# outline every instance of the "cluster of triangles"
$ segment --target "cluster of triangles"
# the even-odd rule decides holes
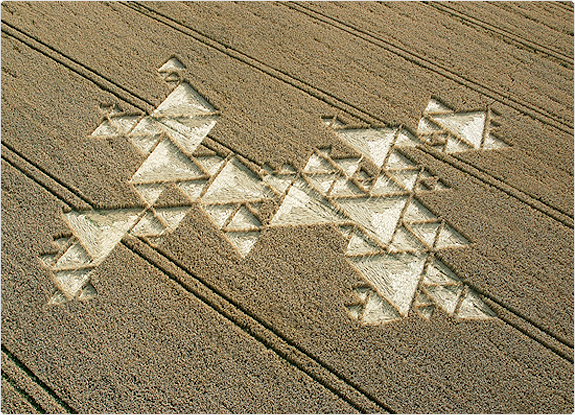
[[[412,307],[422,318],[429,319],[438,310],[461,319],[486,319],[496,316],[484,302],[476,291],[462,283],[458,277],[441,262],[433,257],[414,256],[410,258],[405,254],[386,257],[363,258],[353,264],[364,271],[372,287],[362,287],[355,290],[353,303],[347,307],[352,318],[366,325],[378,325],[406,317]]]
[[[243,258],[247,255],[259,238],[263,226],[259,213],[263,202],[271,200],[278,196],[273,189],[257,174],[252,171],[236,157],[232,157],[224,166],[209,186],[201,199],[201,205],[216,227],[222,230],[230,242]]]
[[[437,308],[450,315],[454,315],[463,319],[485,319],[495,316],[491,309],[481,300],[481,296],[475,291],[461,282],[459,278],[446,266],[442,262],[435,258],[431,258],[427,266],[421,283],[420,290],[413,305],[420,315],[429,319]]]
[[[492,122],[492,115],[490,111],[456,112],[437,100],[431,99],[418,125],[418,136],[421,140],[442,151],[449,153],[455,153],[478,149],[499,149],[508,147],[508,145],[490,131]]]
[[[93,259],[88,252],[73,235],[54,239],[52,252],[41,256],[42,263],[49,269],[54,283],[57,289],[50,300],[50,304],[60,304],[75,299],[79,299],[83,300],[92,298],[96,295],[96,291],[90,282],[90,274],[95,265]]]

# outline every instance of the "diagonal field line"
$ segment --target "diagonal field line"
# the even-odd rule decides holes
[[[570,56],[560,51],[530,40],[522,36],[516,34],[508,30],[498,27],[462,12],[451,7],[445,2],[426,2],[424,3],[448,15],[458,18],[472,26],[479,27],[488,32],[494,33],[500,37],[506,39],[510,42],[522,45],[526,48],[547,55],[557,61],[563,66],[569,69],[573,70],[573,56]]]
[[[22,361],[11,352],[8,349],[3,343],[1,346],[1,351],[19,368],[35,383],[47,393],[62,407],[67,411],[72,414],[76,414],[77,412],[61,398],[45,383],[34,374]]]
[[[280,4],[307,15],[315,20],[322,22],[389,51],[419,66],[443,76],[453,81],[465,86],[529,116],[539,121],[552,126],[571,135],[574,127],[572,123],[544,109],[525,101],[500,92],[454,72],[430,59],[397,46],[374,34],[367,30],[345,23],[315,10],[310,6],[299,3],[292,3],[280,2]]]

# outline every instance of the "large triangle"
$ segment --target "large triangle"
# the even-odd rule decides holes
[[[158,119],[159,123],[163,126],[175,143],[181,148],[183,152],[189,156],[193,154],[194,152],[217,122],[217,117],[194,117],[192,118],[177,118],[179,119],[168,118]]]
[[[83,212],[71,211],[65,215],[70,227],[83,246],[94,260],[94,264],[101,262],[112,250],[115,246],[136,222],[139,218],[140,210],[132,209],[120,209],[116,210],[86,211]]]
[[[337,199],[335,202],[343,211],[350,218],[363,226],[369,234],[377,240],[380,244],[385,245],[391,241],[393,235],[403,209],[407,200],[407,196],[395,196],[393,197],[364,197],[349,199]]]
[[[332,223],[340,223],[350,220],[339,212],[322,196],[308,185],[302,178],[298,178],[288,192],[276,214],[275,214],[269,225],[302,225]]]
[[[273,198],[275,195],[259,177],[251,171],[236,158],[234,158],[229,161],[209,187],[202,199],[205,204],[218,203],[233,203],[255,201],[267,198]]]
[[[486,118],[486,113],[482,111],[477,111],[475,112],[470,112],[450,114],[436,114],[431,116],[434,121],[455,135],[464,139],[467,141],[476,149],[480,148],[484,133]]]
[[[371,161],[378,167],[381,168],[390,150],[395,138],[396,129],[386,128],[379,128],[377,129],[343,129],[335,131],[339,137]]]
[[[168,139],[164,138],[157,146],[132,177],[131,182],[136,184],[145,183],[154,183],[170,181],[175,181],[190,180],[203,177],[203,172]]]
[[[387,255],[377,255],[365,257],[353,257],[349,258],[365,279],[375,286],[380,293],[396,306],[402,316],[406,316],[409,311],[413,297],[417,289],[426,258],[425,256],[421,256],[409,254],[391,254]]]
[[[175,117],[188,117],[198,115],[206,115],[215,112],[215,109],[187,83],[184,82],[179,85],[174,90],[157,108],[153,113],[154,116]]]

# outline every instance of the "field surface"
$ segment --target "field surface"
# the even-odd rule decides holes
[[[1,409],[3,413],[464,413],[573,413],[573,2],[293,2],[128,2],[2,2],[2,167]]]

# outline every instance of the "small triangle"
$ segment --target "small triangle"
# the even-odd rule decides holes
[[[190,201],[186,194],[177,186],[173,183],[167,183],[165,189],[157,200],[154,205],[157,208],[163,208],[179,206],[190,206]]]
[[[81,291],[78,297],[78,299],[83,301],[92,299],[96,297],[97,293],[95,289],[91,283],[87,283]]]
[[[149,184],[134,185],[135,189],[144,201],[146,203],[151,206],[153,205],[160,196],[166,187],[166,185],[162,183],[153,183]]]
[[[344,158],[340,159],[335,159],[333,160],[335,164],[343,170],[348,177],[352,177],[355,173],[359,167],[359,166],[361,159],[359,158]]]
[[[454,111],[448,107],[437,100],[433,99],[431,99],[428,104],[425,110],[425,113],[432,114],[436,114],[453,113]]]
[[[419,306],[425,306],[432,305],[431,301],[429,297],[425,292],[421,291],[420,291],[416,298],[416,304]]]
[[[336,181],[331,191],[330,196],[338,198],[358,196],[361,196],[365,194],[362,190],[351,181],[344,177],[340,176]]]
[[[460,284],[459,286],[430,286],[426,287],[426,290],[431,299],[442,309],[451,315],[455,312],[459,296],[463,288]]]
[[[135,127],[141,117],[137,115],[135,116],[122,116],[114,117],[110,119],[113,124],[117,130],[119,135],[125,135],[129,134],[131,130]]]
[[[336,130],[337,135],[344,141],[375,164],[379,168],[381,168],[394,141],[397,129],[389,128],[370,128],[368,129],[342,129]]]
[[[420,119],[418,126],[418,131],[417,129],[418,134],[430,134],[442,131],[442,128],[437,125],[428,119],[424,117]]]
[[[467,292],[464,297],[459,308],[458,313],[458,317],[465,319],[485,319],[495,317],[495,313],[482,301],[478,293],[473,290],[468,288]]]
[[[290,188],[280,207],[270,222],[271,225],[304,225],[349,222],[348,218],[333,207],[333,205],[316,191],[299,176]]]
[[[158,247],[161,245],[163,237],[161,236],[157,236],[159,237],[149,237],[145,238],[148,242],[148,243],[154,247]]]
[[[405,196],[395,196],[391,197],[373,197],[341,199],[337,199],[333,202],[350,218],[359,224],[365,229],[369,236],[383,246],[390,242],[394,233],[407,199]]]
[[[435,242],[437,231],[440,225],[437,221],[432,223],[413,223],[411,226],[415,235],[420,239],[425,242],[425,243],[429,248],[433,247]]]
[[[202,156],[196,157],[197,160],[203,167],[211,176],[215,175],[219,170],[225,161],[223,158],[216,155],[211,156]]]
[[[483,111],[476,111],[474,112],[469,112],[449,114],[437,114],[432,116],[433,120],[456,136],[464,139],[470,143],[474,149],[480,148],[484,133],[486,118],[486,113]]]
[[[137,184],[166,182],[166,181],[189,180],[196,178],[204,178],[203,172],[168,139],[163,139],[135,173],[130,182]]]
[[[155,116],[174,117],[189,117],[197,115],[205,115],[215,112],[215,108],[212,106],[202,97],[187,83],[183,82],[177,86],[174,90],[157,108],[153,113]]]
[[[292,165],[288,163],[284,163],[281,167],[279,171],[279,173],[284,174],[293,174],[297,173],[297,171]]]
[[[337,173],[333,174],[318,174],[310,175],[306,176],[309,183],[321,194],[325,196],[331,187],[334,181],[338,177]]]
[[[344,237],[345,238],[349,238],[351,235],[354,229],[354,226],[352,225],[342,225],[344,226],[339,226],[337,227],[341,233]]]
[[[398,151],[394,149],[389,156],[386,162],[386,169],[395,170],[401,170],[415,168],[418,166]]]
[[[405,190],[399,186],[395,181],[384,173],[377,180],[371,190],[371,194],[375,196],[379,196],[396,193],[401,193]]]
[[[254,231],[250,232],[226,232],[226,235],[231,243],[236,247],[242,257],[247,256],[259,238],[260,232],[258,231]]]
[[[163,72],[172,72],[177,71],[175,72],[181,71],[185,69],[185,67],[177,58],[173,57],[172,57],[161,66],[158,70],[158,72],[162,73]]]
[[[408,131],[404,129],[401,129],[397,137],[395,144],[395,146],[407,146],[414,147],[418,145],[422,144],[422,142],[412,134]]]
[[[116,245],[138,220],[142,209],[114,209],[112,210],[103,210],[77,211],[73,210],[65,214],[66,219],[70,228],[74,233],[82,245],[93,259],[95,265],[103,261]]]
[[[106,119],[92,132],[91,136],[96,137],[111,137],[119,135],[118,129],[108,120]]]
[[[258,201],[268,198],[273,198],[276,196],[261,179],[236,158],[234,156],[225,166],[210,185],[203,198],[204,203],[239,203],[253,201]],[[270,177],[271,175],[265,176]]]
[[[57,246],[59,251],[61,251],[68,247],[68,246],[70,242],[71,236],[67,236],[63,237],[54,239],[53,243]]]
[[[502,140],[491,134],[488,134],[486,137],[482,148],[485,149],[500,149],[509,148],[509,145],[502,141]]]
[[[158,121],[163,130],[167,133],[179,149],[188,156],[191,156],[217,122],[217,117],[183,117],[178,119],[168,118],[162,118]]]
[[[407,316],[417,290],[426,259],[425,255],[401,254],[386,254],[384,255],[378,255],[354,257],[348,258],[351,262],[364,278],[376,287],[377,291],[394,305],[402,316]]]
[[[354,290],[355,294],[361,303],[363,304],[367,301],[369,294],[374,291],[371,288],[367,287],[359,287]]]
[[[388,173],[394,178],[395,182],[402,186],[405,190],[409,191],[413,190],[419,174],[419,170],[393,170]]]
[[[345,254],[349,256],[364,255],[370,255],[379,253],[383,250],[378,245],[372,242],[360,232],[356,230],[352,235],[347,247]]]
[[[316,154],[312,154],[309,159],[303,171],[305,173],[332,173],[336,171],[334,167],[325,159]]]
[[[445,224],[443,228],[440,233],[437,243],[436,248],[440,249],[448,247],[458,247],[468,245],[469,241],[463,236],[451,227]]]
[[[154,148],[160,140],[160,136],[131,136],[129,139],[132,144],[143,154],[147,156]]]
[[[88,269],[58,271],[53,273],[54,279],[57,286],[68,299],[73,299],[89,279],[89,275],[93,268]]]
[[[245,206],[241,206],[232,219],[225,228],[226,231],[252,231],[257,230],[261,227],[261,223]]]
[[[208,182],[205,180],[196,180],[192,181],[179,182],[175,184],[181,191],[189,200],[193,202],[199,199]]]
[[[60,305],[65,303],[69,301],[69,300],[62,292],[58,290],[53,295],[48,302],[48,304],[53,305]]]
[[[185,217],[190,207],[174,207],[172,208],[168,208],[156,209],[156,216],[164,222],[167,228],[170,232],[176,229],[179,224]]]
[[[364,324],[373,325],[377,325],[400,319],[401,317],[395,308],[391,305],[375,291],[372,291],[367,300],[364,306],[361,320]]]
[[[460,279],[446,266],[440,261],[434,258],[430,265],[428,267],[423,280],[423,284],[428,285],[440,285],[444,286],[449,285],[456,285],[460,284]]]
[[[49,267],[53,267],[55,265],[57,257],[57,254],[43,254],[45,255],[41,255],[40,258],[43,264]]]
[[[165,72],[167,73],[162,73],[161,76],[163,77],[164,81],[168,82],[170,84],[174,84],[180,81],[181,77],[180,77],[179,73],[173,72],[169,73]]]
[[[235,211],[236,207],[235,205],[213,205],[209,206],[205,206],[203,207],[205,211],[212,220],[216,226],[220,229],[224,226],[234,211]]]
[[[345,124],[335,117],[323,117],[322,120],[327,126],[334,128],[340,128],[345,127]]]
[[[471,146],[453,137],[450,137],[445,148],[445,152],[450,153],[456,153],[469,151],[473,149]]]
[[[59,259],[53,268],[57,270],[72,269],[76,269],[88,265],[92,260],[86,250],[78,243],[73,243]]]
[[[161,235],[165,228],[160,222],[152,213],[148,211],[144,215],[136,225],[132,229],[130,233],[136,236],[142,237],[151,236],[157,236]]]
[[[404,227],[400,225],[397,229],[390,246],[391,249],[396,252],[422,251],[427,248],[410,232]]]
[[[419,307],[417,310],[420,315],[424,318],[428,320],[432,317],[435,309],[436,308],[432,305],[430,306]]]
[[[405,213],[403,220],[407,222],[422,222],[432,220],[438,218],[422,204],[416,200],[412,200]]]
[[[295,179],[295,175],[293,176],[277,176],[273,174],[265,176],[263,180],[268,184],[270,188],[271,188],[279,194],[284,194]]]

